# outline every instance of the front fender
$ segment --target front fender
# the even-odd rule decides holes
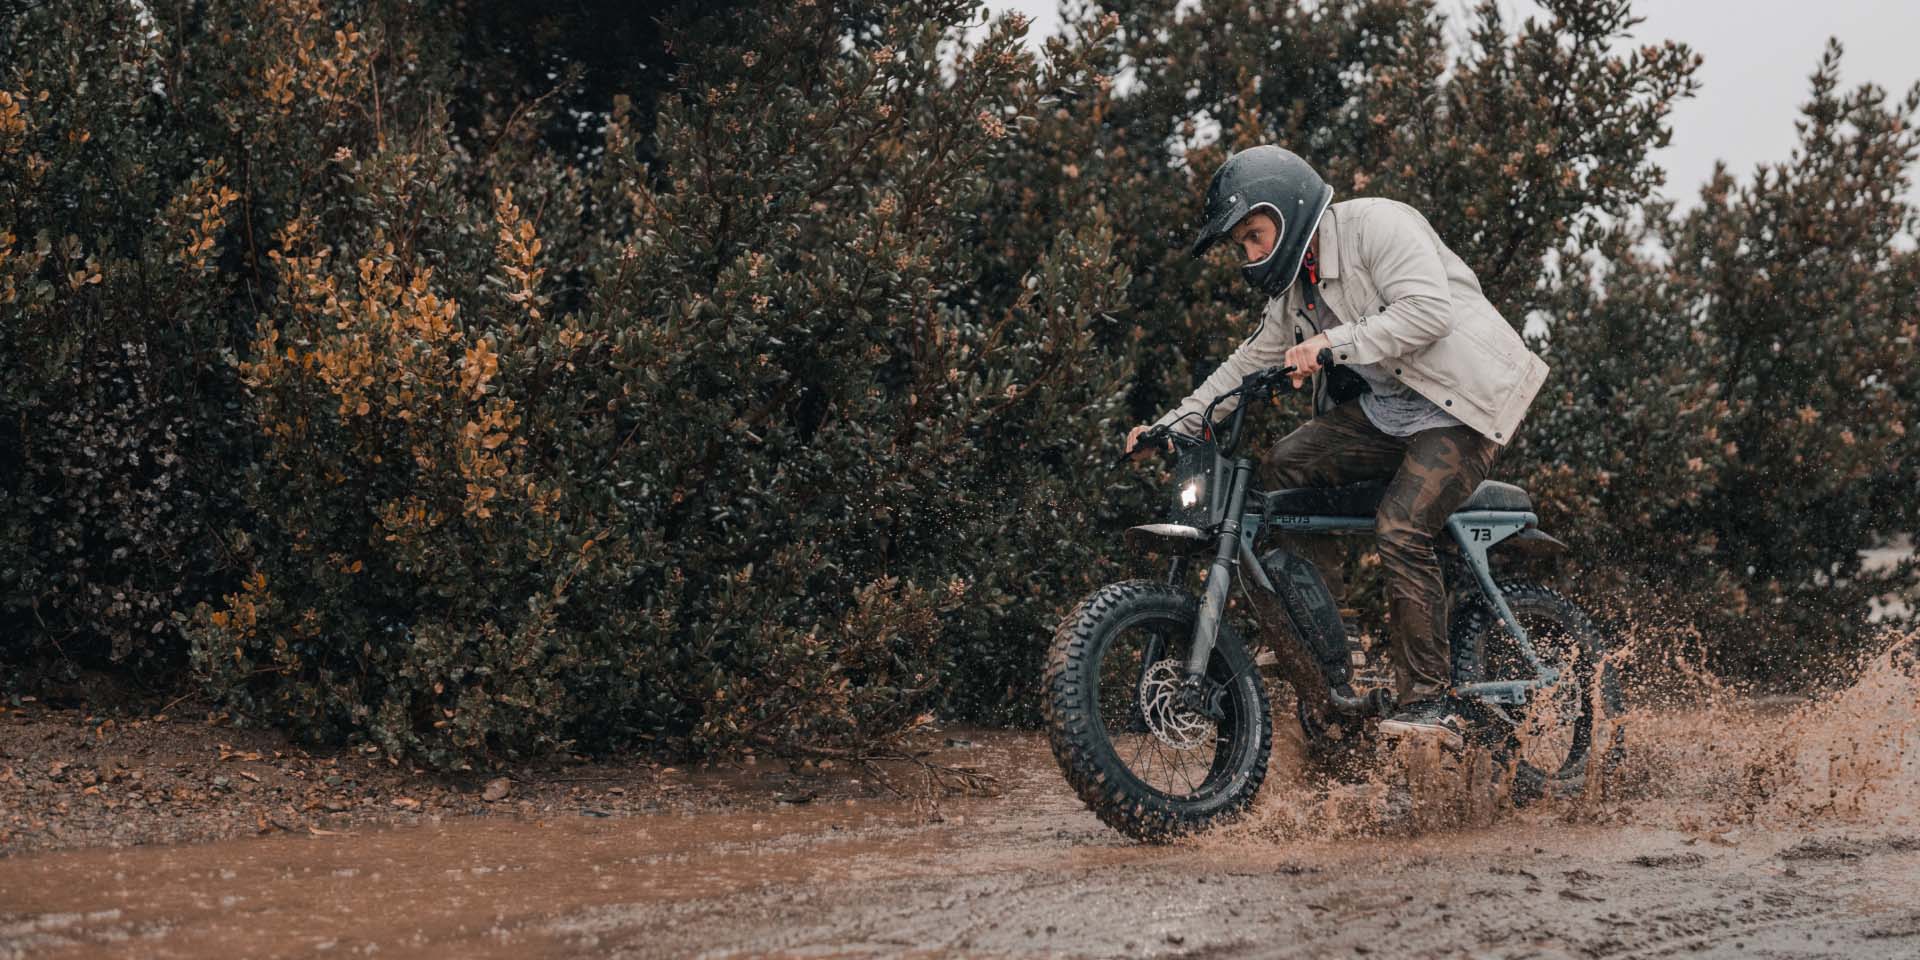
[[[1202,552],[1212,545],[1212,541],[1203,530],[1189,525],[1170,523],[1156,523],[1130,527],[1124,534],[1125,542],[1134,551],[1150,555],[1183,555]]]

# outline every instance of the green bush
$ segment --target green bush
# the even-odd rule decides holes
[[[169,615],[221,583],[220,528],[238,509],[231,468],[245,460],[249,438],[238,384],[229,364],[227,318],[244,288],[230,244],[240,201],[233,167],[217,159],[196,160],[195,140],[166,127],[159,94],[165,50],[125,11],[93,18],[40,19],[39,29],[20,29],[0,85],[0,529],[0,657],[51,660],[64,670],[118,664],[161,683],[180,666],[183,649]]]

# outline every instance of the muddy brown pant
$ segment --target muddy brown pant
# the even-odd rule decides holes
[[[1447,519],[1485,479],[1499,445],[1466,426],[1427,429],[1401,439],[1382,432],[1371,423],[1356,400],[1315,418],[1276,442],[1263,459],[1260,476],[1269,490],[1338,485],[1391,478],[1376,514],[1377,548],[1385,574],[1392,659],[1398,699],[1402,704],[1439,697],[1448,690],[1450,674],[1446,597],[1435,542]],[[1288,539],[1321,570],[1337,601],[1344,600],[1343,541],[1331,536],[1299,536]]]

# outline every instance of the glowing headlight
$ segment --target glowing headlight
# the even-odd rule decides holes
[[[1198,502],[1200,486],[1199,481],[1191,481],[1183,487],[1180,493],[1180,500],[1183,508],[1191,508]]]

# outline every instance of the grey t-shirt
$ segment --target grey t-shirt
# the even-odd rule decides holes
[[[1460,421],[1425,397],[1408,387],[1381,364],[1349,364],[1344,365],[1360,375],[1369,384],[1370,392],[1361,395],[1359,401],[1363,411],[1375,427],[1390,436],[1407,437],[1423,430],[1463,425]],[[1322,299],[1317,308],[1328,327],[1337,326],[1341,323]]]

